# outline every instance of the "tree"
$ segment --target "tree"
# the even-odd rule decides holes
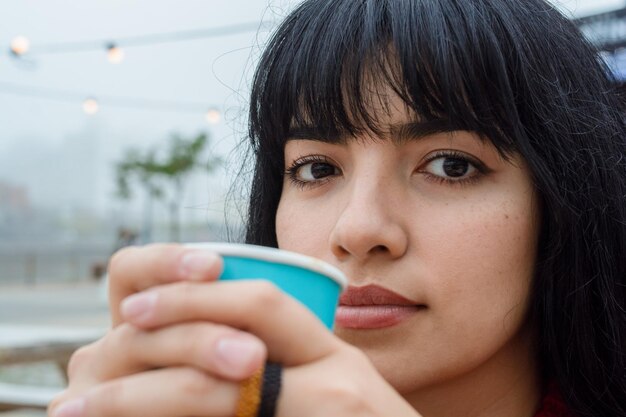
[[[123,158],[116,165],[116,175],[118,195],[126,200],[132,197],[131,183],[136,182],[146,191],[147,197],[144,209],[146,236],[150,236],[152,217],[152,200],[167,199],[170,216],[170,241],[178,241],[180,237],[180,206],[183,200],[185,183],[191,173],[199,169],[209,173],[222,164],[222,159],[216,156],[203,157],[203,152],[209,141],[208,135],[203,133],[191,138],[184,138],[176,134],[172,135],[166,153],[159,159],[157,149],[150,149],[144,154],[135,149],[129,149]]]
[[[145,242],[151,241],[152,233],[153,200],[163,198],[163,192],[161,188],[157,183],[155,176],[156,172],[154,168],[155,163],[154,158],[154,151],[150,151],[146,155],[142,155],[137,149],[128,149],[121,161],[117,162],[116,167],[116,173],[117,193],[119,198],[126,199],[130,199],[133,195],[130,185],[133,177],[146,192],[146,196],[144,200],[142,234],[142,240]]]

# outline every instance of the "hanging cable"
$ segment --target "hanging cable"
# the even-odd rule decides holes
[[[215,106],[210,106],[196,102],[189,102],[117,96],[85,94],[73,91],[43,88],[22,85],[4,82],[0,81],[0,94],[7,94],[45,99],[66,102],[81,103],[85,112],[89,114],[93,114],[97,112],[101,105],[116,107],[120,107],[174,112],[203,114],[210,123],[218,123],[220,113]]]
[[[80,52],[105,49],[111,52],[111,48],[130,47],[177,42],[208,38],[231,35],[247,32],[269,30],[274,26],[274,22],[249,22],[212,28],[164,33],[150,34],[131,37],[119,38],[112,40],[102,40],[40,44],[31,44],[30,48],[26,47],[25,51],[23,47],[17,48],[11,46],[10,51],[14,56],[53,54]],[[20,35],[20,45],[28,44],[28,39]]]

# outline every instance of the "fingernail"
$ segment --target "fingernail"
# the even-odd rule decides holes
[[[218,360],[218,365],[223,372],[234,377],[240,377],[251,371],[251,367],[262,353],[263,349],[263,345],[257,340],[249,336],[236,335],[225,337],[218,341],[216,347],[216,352]]]
[[[154,307],[157,301],[158,295],[154,290],[141,293],[133,294],[122,301],[121,310],[122,315],[127,319],[140,322],[145,321],[153,314]]]
[[[218,259],[218,257],[214,252],[203,250],[191,250],[182,257],[180,267],[180,272],[182,277],[189,280],[202,280],[205,276],[205,275]]]
[[[84,411],[85,402],[84,398],[77,398],[79,399],[74,399],[61,404],[55,411],[52,417],[80,417]]]

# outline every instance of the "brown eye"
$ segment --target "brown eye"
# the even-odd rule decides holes
[[[330,176],[338,174],[338,169],[332,165],[328,163],[322,162],[310,162],[312,163],[307,163],[299,167],[297,171],[297,175],[300,180],[306,182],[315,181]]]
[[[479,173],[475,165],[467,159],[461,156],[453,155],[442,155],[432,159],[425,167],[423,171],[440,178],[454,181],[455,180],[461,180],[465,178],[471,177]]]
[[[468,173],[471,166],[468,161],[455,158],[445,158],[442,165],[443,172],[450,177],[461,177]]]

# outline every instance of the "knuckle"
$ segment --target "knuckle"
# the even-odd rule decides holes
[[[135,340],[140,330],[136,327],[127,323],[123,323],[114,329],[113,333],[114,337],[111,338],[112,342],[117,346],[125,346]]]
[[[133,246],[127,246],[120,249],[115,252],[111,257],[109,261],[109,271],[115,271],[119,269],[120,265],[123,265],[127,258],[137,251],[137,247]]]
[[[208,348],[220,337],[226,333],[226,326],[220,325],[212,325],[204,323],[195,323],[189,326],[188,332],[185,338],[186,347],[190,350],[191,357],[196,359],[200,363],[205,362],[206,353]]]
[[[186,309],[188,309],[190,313],[196,315],[200,312],[202,303],[196,303],[196,299],[199,297],[198,284],[184,281],[182,282],[177,282],[169,285],[168,288],[163,288],[158,290],[162,297],[168,298],[175,295],[176,304],[184,305]]]
[[[209,323],[195,323],[190,325],[187,333],[185,334],[184,343],[181,347],[182,351],[180,353],[202,368],[208,366],[213,369],[219,360],[215,358],[215,350],[218,342],[222,339],[233,335],[239,331],[225,325]],[[213,352],[208,356],[207,352]]]
[[[169,284],[167,288],[163,288],[158,290],[163,294],[167,294],[170,292],[176,293],[176,297],[184,297],[184,302],[191,300],[196,294],[197,296],[198,288],[197,283],[194,283],[186,281],[180,281]]]
[[[67,367],[67,374],[70,380],[74,378],[85,365],[91,359],[94,354],[94,350],[97,349],[97,341],[92,343],[81,347],[74,351],[70,357]]]
[[[340,380],[335,380],[324,385],[321,390],[320,397],[333,404],[337,407],[336,411],[343,415],[352,415],[367,416],[371,415],[371,410],[366,399],[365,394],[360,386],[352,381]]]
[[[285,294],[274,284],[265,280],[258,280],[253,283],[254,287],[254,295],[252,305],[250,306],[254,311],[258,311],[259,308],[268,308],[270,307],[275,308],[281,305],[285,302]]]
[[[163,260],[169,261],[178,257],[185,249],[184,245],[177,243],[163,243],[158,242],[154,243],[148,243],[142,246],[142,250],[149,254],[155,261],[159,262]]]
[[[181,393],[188,398],[192,398],[204,395],[208,392],[214,390],[217,384],[216,380],[215,380],[200,370],[193,368],[188,367],[184,368],[180,368],[178,378],[179,380],[177,386]]]
[[[119,352],[124,352],[125,356],[131,355],[134,350],[130,348],[133,342],[136,338],[139,331],[137,328],[127,323],[122,323],[114,329],[107,335],[99,341],[102,353],[102,357],[108,357]]]

